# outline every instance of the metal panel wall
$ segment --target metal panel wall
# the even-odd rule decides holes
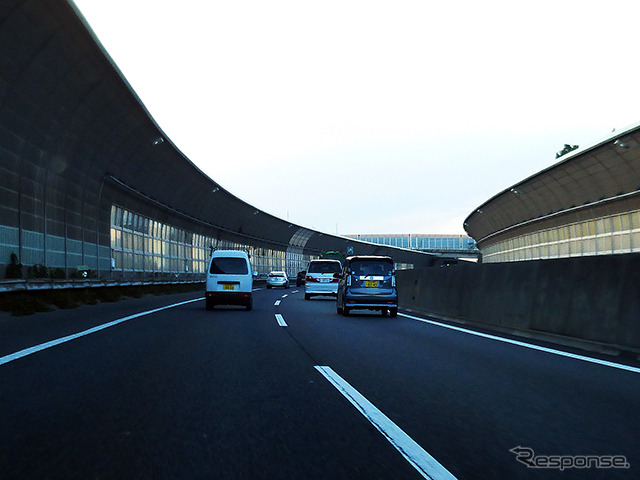
[[[16,252],[22,263],[64,268],[68,273],[79,265],[102,273],[111,269],[110,212],[114,204],[141,215],[190,232],[224,241],[308,257],[324,250],[345,250],[354,244],[358,253],[383,253],[397,255],[402,262],[423,265],[431,263],[433,257],[412,252],[396,251],[312,231],[303,246],[294,237],[301,227],[269,215],[233,196],[204,174],[183,155],[157,125],[90,31],[76,8],[65,0],[4,0],[0,5],[0,227],[0,266],[7,263],[11,252]]]
[[[616,133],[595,145],[572,152],[564,157],[560,162],[507,189],[478,207],[465,221],[464,226],[468,233],[475,238],[484,255],[483,261],[511,261],[576,256],[578,249],[561,251],[556,248],[557,243],[576,241],[586,236],[577,233],[576,225],[588,225],[597,219],[613,224],[614,231],[621,235],[629,229],[616,220],[640,210],[640,126],[637,125],[622,132]],[[586,255],[627,253],[638,250],[628,248],[621,240],[619,248],[594,247],[580,250]],[[531,251],[537,247],[547,247],[547,253]]]

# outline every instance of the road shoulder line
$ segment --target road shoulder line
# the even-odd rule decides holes
[[[203,300],[203,298],[197,298],[142,312],[125,317],[73,334],[21,350],[12,354],[0,357],[0,366],[15,360],[53,347],[97,332],[130,320],[155,313],[160,311],[194,302]]]
[[[555,349],[506,338],[495,335],[479,332],[465,328],[430,320],[403,313],[397,315],[410,319],[460,332],[498,341],[531,349],[575,359],[601,365],[628,371],[634,373],[640,373],[640,368],[599,359]]]

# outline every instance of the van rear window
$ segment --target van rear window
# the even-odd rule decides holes
[[[211,262],[210,273],[213,274],[233,274],[240,275],[249,274],[246,260],[244,258],[232,257],[214,257]]]
[[[311,262],[308,269],[308,273],[341,273],[341,264],[338,262]]]

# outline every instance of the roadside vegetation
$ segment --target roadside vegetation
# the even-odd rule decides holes
[[[148,295],[161,295],[192,292],[205,290],[203,282],[193,284],[175,284],[153,285],[118,287],[102,287],[75,289],[28,291],[0,293],[0,311],[10,312],[14,316],[30,315],[39,312],[48,312],[57,309],[69,309],[76,308],[82,305],[94,305],[104,302],[115,302],[128,298],[138,298]]]

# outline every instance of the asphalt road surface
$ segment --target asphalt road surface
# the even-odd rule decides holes
[[[337,316],[334,299],[320,298],[305,302],[303,289],[255,291],[253,311],[224,306],[206,312],[201,294],[186,294],[136,299],[18,318],[0,315],[0,479],[417,479],[640,478],[640,365],[627,360],[628,369],[596,363],[454,330],[401,315],[394,319],[366,312]]]

